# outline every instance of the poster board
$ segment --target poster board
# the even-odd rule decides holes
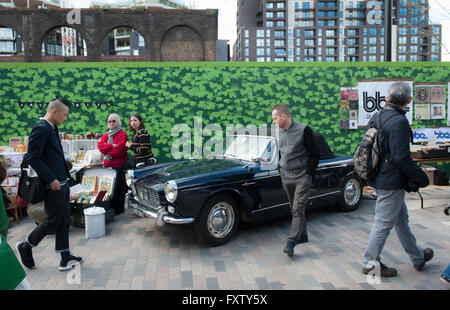
[[[358,116],[358,126],[366,126],[373,114],[380,110],[385,106],[386,102],[386,98],[388,91],[389,87],[394,83],[399,82],[399,80],[366,80],[364,81],[358,81],[358,99],[359,103]],[[412,106],[414,102],[414,97],[413,100],[408,106],[406,112],[406,117],[410,125],[412,124]],[[413,88],[413,81],[409,80],[401,80],[409,85],[412,92]]]

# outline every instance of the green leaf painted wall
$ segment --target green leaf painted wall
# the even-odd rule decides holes
[[[217,123],[225,129],[225,124],[271,124],[271,106],[282,101],[290,105],[294,119],[307,124],[322,133],[336,154],[351,154],[362,137],[364,130],[339,130],[339,101],[340,87],[352,85],[363,79],[411,79],[415,82],[447,82],[450,78],[450,63],[421,63],[223,63],[0,63],[0,144],[6,145],[10,136],[27,136],[35,122],[46,113],[44,108],[19,107],[19,102],[48,102],[58,94],[74,102],[113,102],[112,108],[102,105],[99,109],[94,105],[88,109],[83,103],[79,109],[72,107],[67,121],[59,129],[65,133],[84,134],[89,130],[107,132],[106,120],[109,114],[114,112],[120,115],[126,128],[131,112],[139,112],[144,118],[152,139],[154,152],[162,163],[172,159],[170,154],[172,143],[178,138],[171,136],[171,130],[175,124],[184,123],[194,128],[194,116],[202,116],[203,127],[211,123]],[[446,126],[446,120],[414,121],[414,127],[433,127]]]

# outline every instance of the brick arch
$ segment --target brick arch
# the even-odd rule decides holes
[[[80,23],[70,24],[67,20],[67,16],[73,10],[67,9],[54,9],[50,10],[38,9],[22,9],[0,8],[0,23],[6,27],[15,29],[21,36],[24,43],[25,62],[41,62],[41,50],[44,37],[52,28],[61,27],[70,27],[76,29],[86,43],[88,57],[84,61],[102,61],[101,52],[104,37],[110,30],[122,25],[135,29],[143,36],[147,47],[147,61],[179,61],[183,60],[204,61],[214,61],[216,50],[218,10],[198,10],[149,8],[136,10],[126,9],[80,9]],[[193,57],[193,51],[198,51],[199,57]],[[164,52],[170,47],[175,48],[175,51]],[[176,43],[170,42],[170,38],[176,39]],[[180,37],[186,39],[186,41],[179,40]],[[185,55],[180,55],[184,51]]]
[[[109,30],[104,31],[103,34],[101,41],[101,42],[98,43],[102,46],[104,41],[109,33],[115,29],[123,27],[131,28],[139,33],[144,39],[145,44],[146,46],[147,54],[146,54],[148,59],[150,56],[150,45],[151,47],[150,37],[146,34],[145,29],[139,29],[140,27],[139,26],[135,26],[131,24],[125,23],[119,23],[117,24],[108,28]]]
[[[0,28],[9,28],[14,30],[22,39],[23,42],[24,40],[24,36],[22,32],[22,29],[18,29],[16,28],[20,28],[15,25],[9,25],[2,22],[0,22]]]
[[[178,62],[185,61],[205,61],[205,47],[204,40],[200,34],[193,28],[185,24],[174,26],[167,30],[162,37],[161,42],[161,61],[174,61]]]
[[[39,46],[42,50],[42,45],[45,39],[49,33],[56,29],[63,27],[75,29],[80,35],[82,39],[86,42],[86,48],[88,45],[88,41],[86,37],[87,36],[82,33],[85,31],[84,28],[80,27],[75,26],[77,25],[60,24],[57,24],[50,26],[47,30],[43,31],[42,34],[38,40],[38,48]],[[87,52],[88,54],[88,49]]]

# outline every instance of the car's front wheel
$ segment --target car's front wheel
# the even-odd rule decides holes
[[[201,241],[210,246],[218,246],[226,243],[231,239],[238,229],[240,218],[239,210],[236,202],[230,195],[220,194],[219,195],[212,197],[204,206],[198,221],[195,226],[194,229],[197,236]]]
[[[347,178],[344,185],[343,192],[339,206],[339,210],[343,212],[349,212],[357,209],[362,199],[363,193],[363,187],[359,177],[355,174],[350,174]]]

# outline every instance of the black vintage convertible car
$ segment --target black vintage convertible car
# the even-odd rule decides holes
[[[200,240],[211,246],[217,246],[228,242],[237,231],[240,221],[259,222],[291,214],[288,199],[283,187],[278,170],[278,152],[274,137],[266,136],[236,135],[224,154],[210,159],[192,160],[184,160],[127,171],[126,177],[130,190],[126,198],[126,206],[139,216],[155,218],[158,225],[171,224],[191,224]],[[321,156],[317,170],[313,177],[311,193],[307,208],[313,208],[328,205],[336,205],[338,209],[345,212],[355,210],[359,205],[362,198],[362,182],[353,171],[353,161],[351,156],[335,156],[319,133],[314,133]]]

